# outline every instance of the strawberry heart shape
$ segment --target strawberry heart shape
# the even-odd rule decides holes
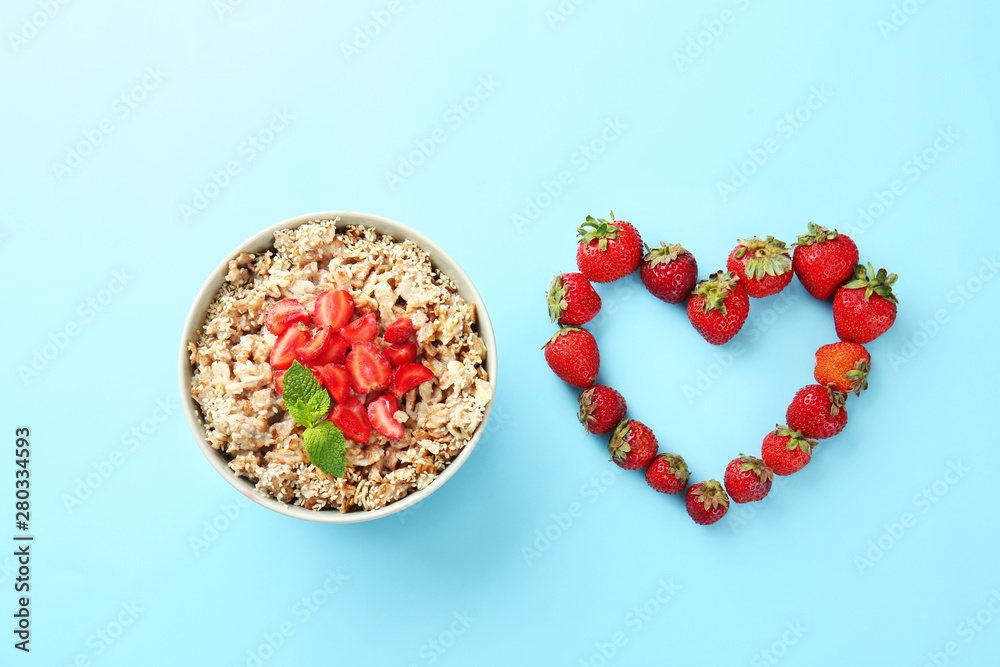
[[[579,230],[577,253],[578,271],[555,276],[547,296],[551,320],[561,327],[543,347],[547,364],[563,380],[581,390],[578,417],[589,434],[608,434],[610,460],[626,470],[643,470],[650,488],[665,494],[684,494],[686,510],[695,522],[706,526],[721,520],[732,503],[758,502],[769,494],[775,475],[792,475],[809,463],[818,442],[836,435],[846,427],[848,393],[859,396],[866,387],[872,359],[864,345],[886,332],[895,320],[898,301],[891,289],[898,276],[858,264],[858,246],[848,237],[810,222],[806,230],[790,248],[772,236],[742,238],[726,259],[726,267],[697,282],[697,260],[681,245],[661,242],[657,249],[644,244],[635,226],[614,218],[606,219],[589,218]],[[679,453],[659,453],[656,436],[644,422],[627,416],[627,399],[610,386],[595,384],[601,366],[598,342],[584,326],[600,312],[603,302],[591,283],[610,283],[638,270],[646,290],[667,304],[684,304],[690,323],[708,343],[723,346],[739,332],[749,316],[752,300],[780,293],[797,277],[809,294],[820,300],[831,300],[838,341],[823,346],[816,352],[815,383],[801,388],[787,406],[784,422],[764,436],[759,457],[741,454],[726,466],[722,483],[713,478],[688,486],[691,472]]]

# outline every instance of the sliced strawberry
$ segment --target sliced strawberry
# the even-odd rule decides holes
[[[335,332],[331,328],[324,329],[330,332],[328,338],[329,345],[320,353],[314,358],[308,361],[306,365],[313,366],[332,364],[343,364],[349,345],[340,334]]]
[[[353,396],[348,396],[343,403],[336,404],[328,419],[334,423],[344,433],[344,437],[362,445],[366,443],[372,434],[372,426],[368,419],[368,414],[359,400]]]
[[[383,394],[369,403],[367,411],[369,421],[377,432],[390,439],[401,439],[405,434],[404,426],[393,417],[398,408],[398,400],[390,394]]]
[[[391,343],[404,343],[412,338],[414,331],[412,321],[409,317],[401,317],[388,326],[383,337],[386,342]]]
[[[314,360],[327,351],[333,342],[333,336],[339,336],[328,328],[323,328],[296,349],[297,357],[300,361],[305,362]]]
[[[340,331],[341,336],[349,343],[365,342],[369,342],[373,341],[377,333],[377,321],[375,313],[370,313],[350,323]]]
[[[332,422],[343,432],[346,438],[360,444],[365,444],[371,436],[371,425],[364,407],[357,398],[349,396],[346,400],[336,405],[328,418]]]
[[[391,345],[382,351],[385,356],[393,367],[399,366],[405,363],[410,363],[416,360],[418,350],[416,342],[409,342],[405,343],[398,343]]]
[[[388,360],[372,342],[356,342],[352,347],[346,358],[346,367],[352,377],[353,390],[360,395],[383,389],[389,385],[392,368]]]
[[[283,388],[282,384],[285,371],[274,371],[272,375],[274,384],[277,392],[279,395],[283,395]]]
[[[328,290],[319,295],[314,305],[313,322],[319,327],[328,327],[337,332],[348,324],[355,308],[355,303],[350,293],[344,290]]]
[[[406,392],[435,377],[435,373],[422,364],[416,363],[405,363],[393,370],[390,381],[393,394],[397,397],[402,397]]]
[[[365,406],[359,398],[355,396],[349,396],[343,403],[344,407],[362,418],[367,423],[367,414]]]
[[[266,314],[265,321],[266,329],[277,336],[287,330],[289,326],[302,322],[308,322],[309,316],[305,306],[295,299],[283,299],[271,305]]]
[[[342,403],[350,396],[351,386],[351,375],[343,365],[337,364],[326,364],[312,367],[312,371],[319,376],[321,382],[326,388],[336,403]]]
[[[288,328],[280,335],[275,343],[270,355],[269,362],[273,370],[286,370],[291,366],[296,357],[296,350],[307,341],[307,334],[296,325]]]

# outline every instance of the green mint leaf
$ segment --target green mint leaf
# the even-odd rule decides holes
[[[292,365],[286,372],[282,380],[283,396],[286,408],[295,420],[303,426],[310,427],[326,417],[330,409],[330,397],[327,391],[306,367],[295,360]]]
[[[306,406],[313,414],[318,415],[314,421],[324,420],[330,412],[331,406],[331,398],[328,392],[324,387],[320,386],[321,391],[312,394],[306,402]]]
[[[304,436],[305,448],[311,462],[324,473],[337,477],[343,477],[346,469],[346,444],[344,435],[338,427],[329,421],[321,421],[313,427],[306,429]]]
[[[285,405],[286,409],[298,423],[304,426],[309,427],[315,424],[314,413],[303,401],[291,401],[285,398]]]

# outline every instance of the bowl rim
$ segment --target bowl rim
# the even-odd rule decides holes
[[[179,360],[179,378],[182,407],[189,426],[202,452],[218,473],[243,495],[266,508],[290,517],[321,523],[354,523],[378,519],[410,508],[433,493],[452,477],[471,455],[485,431],[496,395],[497,375],[496,341],[491,320],[485,304],[474,283],[461,266],[438,244],[420,231],[388,218],[355,211],[342,210],[317,212],[294,216],[258,232],[239,244],[211,271],[194,298],[182,331]],[[351,225],[372,226],[379,235],[387,235],[398,241],[411,240],[430,256],[434,268],[453,282],[463,299],[476,305],[476,331],[488,349],[484,361],[493,393],[484,411],[483,419],[467,443],[429,485],[381,508],[340,513],[336,510],[310,510],[298,505],[292,505],[259,493],[250,481],[235,474],[228,466],[228,459],[224,453],[211,447],[205,437],[200,408],[190,393],[190,383],[194,373],[187,348],[189,342],[196,341],[204,324],[207,308],[224,283],[230,261],[243,252],[258,253],[274,247],[274,231],[299,227],[307,222],[334,220],[338,230]]]

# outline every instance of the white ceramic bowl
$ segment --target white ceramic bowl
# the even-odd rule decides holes
[[[496,341],[486,306],[471,280],[455,260],[436,243],[420,232],[390,219],[368,214],[346,211],[328,211],[298,216],[277,224],[256,234],[236,247],[210,274],[195,299],[184,326],[179,359],[179,375],[182,403],[187,420],[201,450],[220,475],[247,497],[269,509],[291,517],[325,523],[352,523],[380,518],[411,507],[441,487],[467,460],[484,432],[492,406],[492,400],[487,407],[482,422],[465,447],[428,486],[382,508],[368,511],[355,511],[343,514],[336,510],[310,510],[259,494],[249,480],[237,476],[228,466],[228,459],[225,454],[207,444],[200,408],[190,394],[193,371],[187,348],[189,342],[196,342],[204,324],[207,309],[224,282],[230,260],[244,252],[257,253],[273,248],[275,230],[297,227],[311,221],[340,219],[336,226],[364,225],[399,241],[411,240],[428,253],[435,268],[451,279],[464,299],[476,305],[478,333],[488,350],[484,361],[495,396],[497,377]]]

